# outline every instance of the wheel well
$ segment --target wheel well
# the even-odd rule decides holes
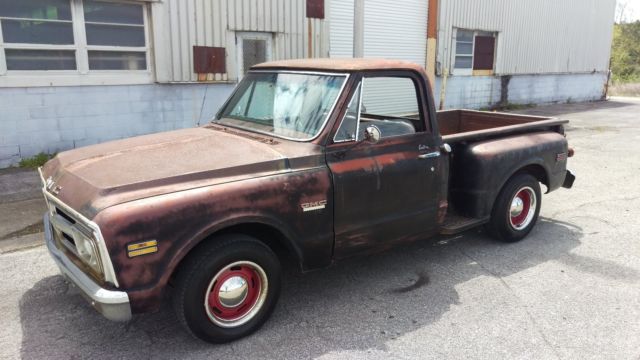
[[[302,264],[299,257],[294,249],[288,246],[289,240],[282,232],[275,228],[261,223],[243,223],[230,226],[219,230],[209,235],[189,251],[180,261],[173,271],[169,280],[169,284],[172,285],[175,276],[185,261],[190,255],[195,253],[200,246],[207,242],[212,241],[218,236],[224,234],[243,234],[253,237],[267,245],[277,256],[284,268],[293,268],[302,269]]]
[[[549,185],[547,173],[543,166],[536,164],[532,164],[524,167],[520,169],[510,176],[507,180],[511,178],[516,175],[526,173],[534,176],[537,180],[543,184],[548,188]]]
[[[289,239],[279,230],[271,226],[260,223],[244,223],[231,226],[223,229],[209,236],[208,239],[221,234],[244,234],[255,238],[264,243],[277,255],[283,266],[288,265],[296,265],[301,266],[300,260],[296,252],[290,245]]]
[[[536,164],[531,164],[517,170],[508,177],[504,181],[494,194],[490,203],[491,207],[489,210],[491,214],[497,200],[498,196],[509,180],[515,176],[522,174],[529,174],[533,176],[540,182],[545,185],[548,189],[549,185],[547,173],[543,166]]]

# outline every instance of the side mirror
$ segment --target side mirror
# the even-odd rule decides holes
[[[376,143],[380,140],[381,136],[381,134],[380,130],[377,126],[373,125],[370,125],[366,127],[364,135],[366,141],[370,143]]]

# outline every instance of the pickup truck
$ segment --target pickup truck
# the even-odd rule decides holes
[[[548,191],[572,186],[575,177],[567,170],[567,160],[573,153],[565,137],[562,119],[465,110],[435,111],[431,87],[421,66],[403,61],[359,59],[312,59],[269,62],[256,65],[247,73],[210,123],[199,127],[135,137],[62,152],[39,169],[48,210],[44,216],[46,244],[63,275],[76,285],[94,308],[110,320],[128,321],[133,314],[157,310],[166,296],[171,298],[179,321],[195,336],[208,342],[227,342],[251,334],[267,320],[279,298],[282,263],[293,260],[302,271],[323,268],[348,257],[382,251],[405,243],[442,234],[452,235],[481,225],[498,240],[514,243],[527,235],[535,224],[541,207],[541,185]]]

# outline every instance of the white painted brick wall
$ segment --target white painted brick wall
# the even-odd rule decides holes
[[[119,86],[95,86],[28,88],[0,88],[0,168],[15,165],[22,158],[33,156],[41,152],[52,153],[111,140],[155,132],[195,126],[199,120],[203,123],[213,116],[234,87],[229,84],[191,84],[169,85],[152,84],[154,85]],[[207,86],[205,104],[203,108],[203,98]]]
[[[594,73],[592,74],[552,74],[530,75],[516,75],[511,78],[508,88],[508,102],[516,104],[543,104],[572,101],[577,102],[598,100],[602,97],[603,89],[606,79],[606,73]],[[486,76],[451,76],[447,80],[445,108],[449,109],[456,108],[470,108],[475,109],[492,106],[501,100],[501,82],[500,77]],[[441,87],[441,78],[436,78],[435,106],[438,107]]]

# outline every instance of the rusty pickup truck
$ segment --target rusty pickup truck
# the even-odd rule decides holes
[[[421,66],[401,61],[354,59],[317,59],[270,62],[253,66],[208,125],[104,143],[60,153],[40,169],[48,210],[44,217],[48,250],[64,275],[81,290],[92,306],[110,320],[130,320],[132,314],[157,310],[165,296],[170,297],[179,320],[195,336],[208,342],[227,342],[250,334],[263,324],[275,307],[281,287],[281,263],[292,260],[304,271],[326,267],[336,261],[441,234],[455,234],[480,225],[499,241],[514,242],[526,236],[535,224],[541,207],[541,183],[549,191],[573,185],[574,177],[567,169],[567,159],[573,154],[565,137],[562,119],[465,110],[435,112],[431,87]]]

